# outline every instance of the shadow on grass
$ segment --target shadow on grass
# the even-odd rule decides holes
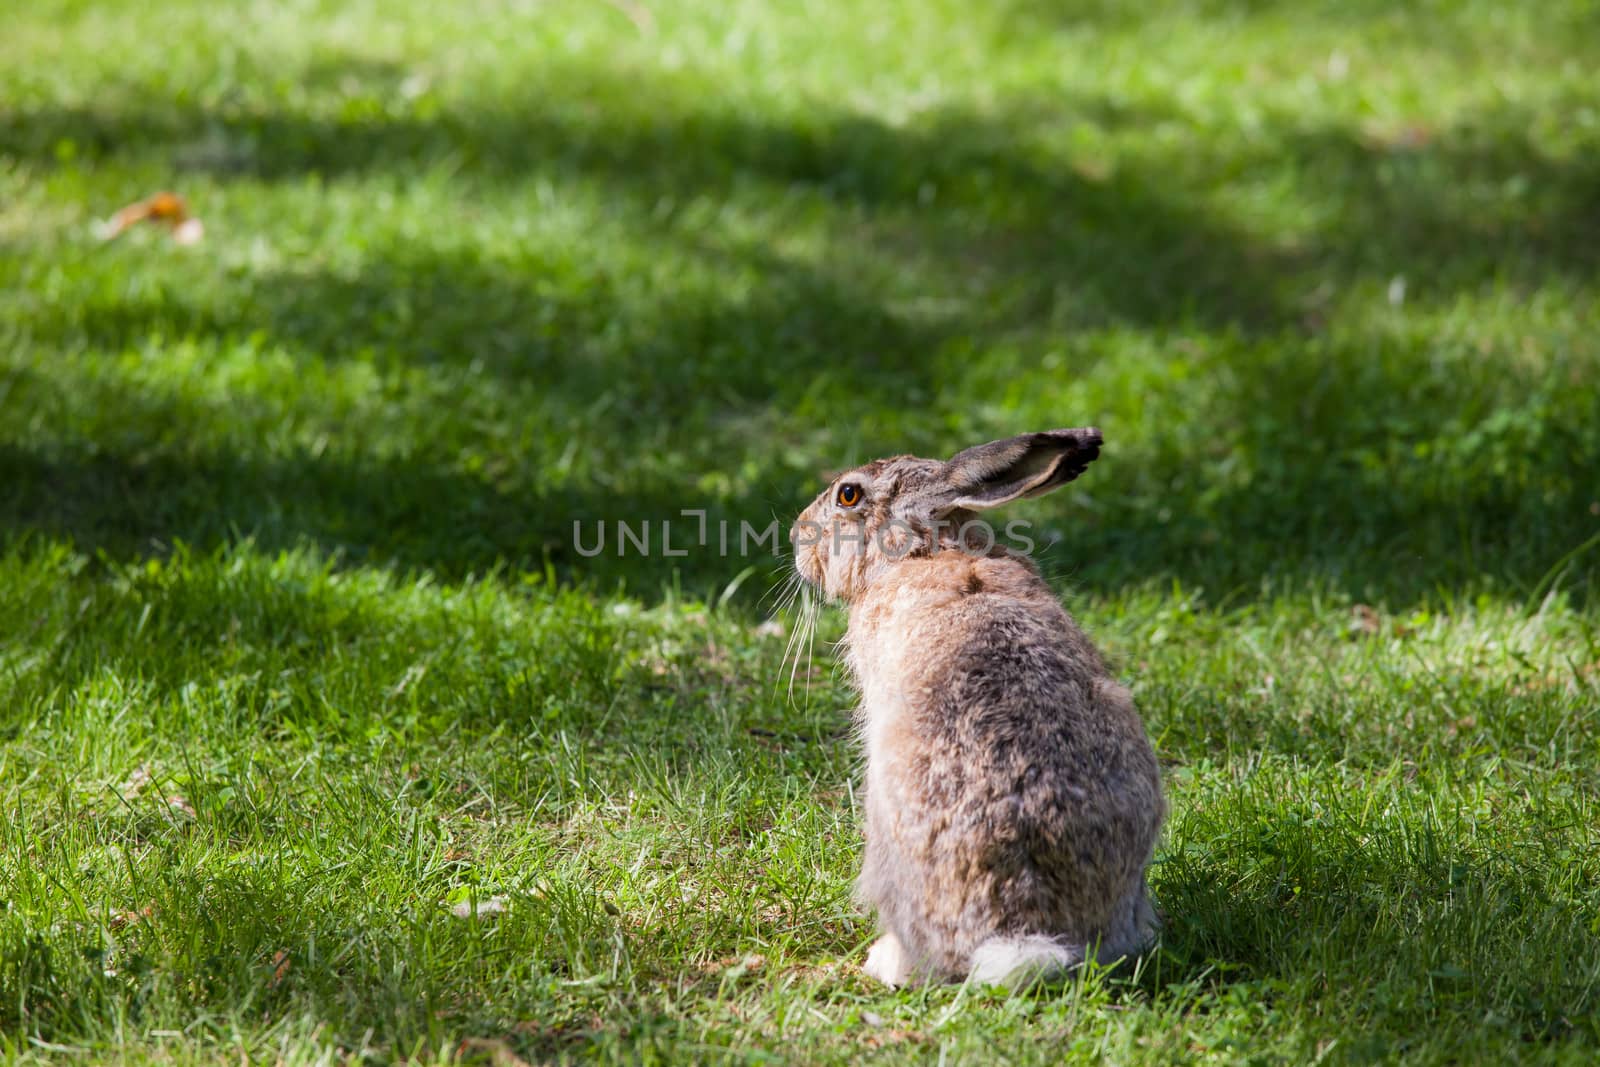
[[[1562,275],[1589,278],[1599,265],[1600,168],[1589,158],[1551,158],[1532,138],[1539,114],[1508,105],[1452,129],[1300,127],[1295,116],[1273,116],[1271,127],[1208,163],[1215,174],[1291,169],[1331,221],[1310,244],[1276,247],[1181,195],[1184,166],[1101,170],[1092,159],[1063,158],[1059,135],[1078,124],[1123,133],[1182,117],[1099,98],[1040,98],[984,113],[945,108],[898,127],[871,116],[822,109],[777,119],[708,108],[700,91],[662,78],[651,83],[574,66],[560,94],[490,106],[435,108],[427,114],[355,108],[338,117],[238,105],[207,110],[131,85],[104,93],[140,104],[24,109],[0,133],[0,152],[46,168],[56,165],[57,146],[71,143],[77,164],[147,161],[169,171],[276,182],[448,169],[464,188],[544,178],[599,187],[639,224],[667,225],[694,199],[731,200],[755,184],[769,195],[804,194],[857,210],[845,227],[916,260],[943,259],[954,277],[993,276],[1032,291],[1018,310],[1034,312],[1067,287],[1076,303],[1103,318],[1150,324],[1182,322],[1274,330],[1303,324],[1309,291],[1282,285],[1308,273],[1337,287],[1406,272],[1437,283],[1439,295],[1508,276],[1531,284]],[[364,84],[376,78],[389,96],[405,71],[352,58]],[[1575,97],[1553,110],[1578,113],[1588,102]],[[1493,205],[1486,193],[1521,190]]]
[[[1199,328],[1224,341],[1180,427],[1145,427],[1148,443],[1104,458],[1087,493],[1056,506],[1064,539],[1057,556],[1086,584],[1176,579],[1221,591],[1256,588],[1262,575],[1315,577],[1358,597],[1402,601],[1487,577],[1526,591],[1593,529],[1596,404],[1582,400],[1594,370],[1575,361],[1507,407],[1493,391],[1419,382],[1420,346],[1382,337],[1333,340],[1322,333],[1327,293],[1409,277],[1415,300],[1440,304],[1490,284],[1588,286],[1600,261],[1599,176],[1590,161],[1549,159],[1528,138],[1529,115],[1509,110],[1416,144],[1375,142],[1355,130],[1282,128],[1263,143],[1289,146],[1300,179],[1331,221],[1293,246],[1275,245],[1216,215],[1156,169],[1083,174],[1050,147],[1053,125],[1079,119],[1131,127],[1157,118],[1089,99],[989,115],[944,111],[905,127],[828,111],[779,121],[705,110],[671,84],[621,88],[610,76],[576,70],[570,96],[495,109],[325,117],[280,111],[143,104],[21,112],[0,135],[0,151],[48,166],[65,140],[88,162],[148,160],[226,178],[286,181],[450,166],[464,189],[542,178],[602,191],[630,234],[698,263],[751,273],[760,283],[744,295],[670,291],[642,303],[598,271],[580,299],[539,286],[543,263],[492,263],[440,248],[379,248],[357,275],[317,267],[263,272],[227,303],[187,304],[180,298],[38,311],[20,329],[42,347],[124,350],[155,336],[264,337],[304,358],[480,372],[529,406],[489,464],[463,468],[461,432],[417,418],[410,455],[259,455],[196,424],[194,443],[92,440],[49,449],[16,443],[1,460],[0,525],[47,531],[123,554],[176,538],[202,546],[250,532],[272,547],[307,538],[350,557],[460,574],[506,561],[659,586],[676,570],[697,587],[726,583],[744,564],[699,553],[683,561],[584,561],[572,552],[572,520],[665,517],[698,505],[761,524],[794,511],[814,490],[819,472],[868,442],[885,450],[951,451],[985,402],[959,384],[994,346],[1034,351],[1056,339],[1120,324],[1163,337]],[[680,212],[691,202],[746,201],[821,210],[832,253],[817,263],[722,240]],[[867,258],[894,265],[943,309],[910,312],[857,268]],[[1473,192],[1517,181],[1531,191],[1514,209],[1485,213]],[[568,463],[551,439],[589,445],[597,418],[609,426],[598,455]],[[151,403],[178,427],[198,417],[166,399],[107,396],[112,408]],[[1026,389],[1058,376],[1024,356],[1007,373]],[[751,472],[734,487],[706,491],[706,478],[739,464]],[[585,106],[584,91],[649,105]],[[1281,160],[1241,154],[1238,165],[1272,170]]]
[[[1554,891],[1555,875],[1534,872],[1505,857],[1477,855],[1441,837],[1376,845],[1343,838],[1333,827],[1294,822],[1292,813],[1283,828],[1247,827],[1256,841],[1214,840],[1160,860],[1154,879],[1166,923],[1159,955],[1146,960],[1136,986],[1146,997],[1183,999],[1202,991],[1237,990],[1254,1000],[1289,999],[1325,1000],[1327,1015],[1360,1026],[1364,1039],[1352,1048],[1375,1062],[1421,1042],[1451,1041],[1460,1030],[1490,1023],[1529,1043],[1600,1040],[1594,1013],[1595,962],[1582,934],[1591,920],[1577,902]],[[1419,1009],[1435,1024],[1431,1033],[1416,1030]]]

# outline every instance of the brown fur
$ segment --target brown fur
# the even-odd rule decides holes
[[[803,576],[850,606],[845,659],[862,693],[860,723],[866,749],[866,854],[858,892],[876,910],[884,935],[867,968],[885,981],[964,978],[983,945],[1044,944],[1054,964],[1067,965],[1092,955],[1111,960],[1142,949],[1154,928],[1143,879],[1164,811],[1156,759],[1128,693],[1026,558],[997,546],[980,555],[935,521],[970,519],[974,499],[987,506],[1050,489],[1080,471],[1099,452],[1097,431],[1056,431],[969,450],[948,464],[906,457],[877,461],[842,476],[803,513],[795,529],[796,565]],[[860,484],[866,499],[853,510],[837,505],[838,486]],[[837,522],[846,535],[807,544],[809,525]],[[895,524],[881,544],[873,535]],[[849,526],[867,540],[856,544]]]

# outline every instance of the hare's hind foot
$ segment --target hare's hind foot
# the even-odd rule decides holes
[[[867,976],[893,988],[907,984],[912,977],[911,961],[903,945],[895,935],[886,932],[872,945],[862,966],[862,970]]]

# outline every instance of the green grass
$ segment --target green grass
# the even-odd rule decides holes
[[[8,9],[0,37],[0,1057],[124,1061],[542,1060],[878,1062],[1593,1062],[1600,1049],[1600,36],[1590,3],[950,2],[617,5],[599,0],[120,4],[42,0]],[[789,693],[782,635],[761,623],[782,559],[576,553],[573,521],[671,519],[684,507],[758,527],[794,515],[830,469],[895,451],[937,454],[1019,430],[1088,423],[1105,429],[1105,456],[1071,491],[1013,509],[1052,537],[1041,564],[1134,689],[1165,764],[1172,814],[1151,873],[1167,933],[1138,970],[1011,998],[959,987],[886,994],[856,970],[872,928],[848,898],[860,844],[847,688],[821,643]],[[142,229],[103,245],[94,221],[162,187],[184,193],[208,229],[193,248]]]

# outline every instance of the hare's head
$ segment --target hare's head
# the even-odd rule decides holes
[[[1097,457],[1102,438],[1097,428],[1077,428],[1030,433],[965,449],[946,462],[903,456],[877,460],[840,475],[802,512],[790,533],[798,573],[830,598],[854,599],[901,561],[949,549],[984,552],[994,548],[992,531],[973,529],[973,512],[1048,492],[1074,479]]]

